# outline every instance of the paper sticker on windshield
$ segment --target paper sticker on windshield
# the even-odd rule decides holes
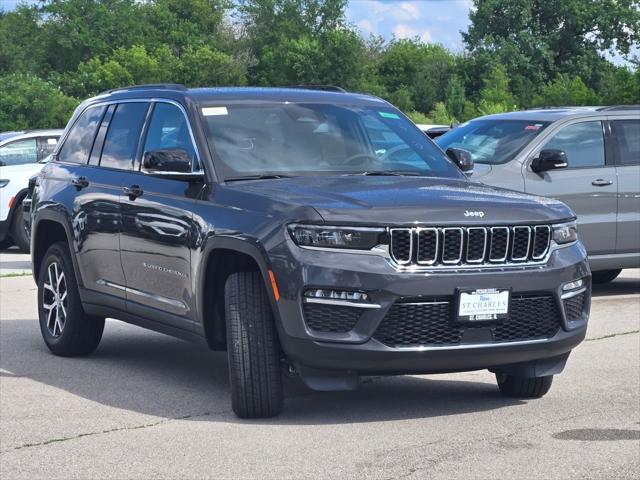
[[[394,113],[386,112],[378,112],[381,117],[391,119],[400,119],[400,116]]]
[[[223,106],[219,106],[217,107],[206,107],[202,108],[202,112],[203,116],[211,116],[228,115],[227,107]]]
[[[532,124],[534,125],[529,125],[525,126],[525,130],[531,130],[535,131],[539,130],[542,126],[542,124]]]

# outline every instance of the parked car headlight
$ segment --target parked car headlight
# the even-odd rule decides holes
[[[381,237],[386,231],[381,228],[345,227],[305,225],[289,225],[289,232],[292,238],[297,245],[304,247],[338,248],[349,249],[368,250],[381,243]]]
[[[553,225],[553,240],[558,244],[564,244],[573,242],[578,239],[578,232],[577,225],[575,221],[566,223]]]

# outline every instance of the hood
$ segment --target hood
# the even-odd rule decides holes
[[[479,224],[486,225],[530,223],[549,223],[572,218],[574,213],[564,204],[555,200],[473,183],[465,180],[419,177],[380,177],[356,175],[352,176],[302,177],[272,180],[258,180],[226,185],[231,189],[269,198],[280,203],[314,208],[327,223],[379,225],[399,225],[420,224],[443,225]]]
[[[487,175],[492,172],[492,165],[488,164],[474,163],[474,168],[471,177],[472,180],[477,178],[486,176]]]

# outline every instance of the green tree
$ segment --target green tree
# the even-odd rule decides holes
[[[629,54],[631,47],[640,43],[640,1],[634,0],[474,0],[474,8],[470,12],[471,25],[468,32],[462,35],[470,53],[488,52],[496,55],[512,77],[518,75],[531,79],[536,85],[547,81],[562,73],[572,76],[580,76],[591,86],[598,80],[600,69],[605,62],[602,52],[609,51],[624,55]]]
[[[540,96],[536,102],[539,105],[555,106],[572,105],[598,105],[601,101],[600,97],[592,90],[586,86],[582,80],[578,77],[571,78],[567,75],[561,74],[552,82],[545,85]]]
[[[451,117],[457,120],[461,120],[463,118],[466,100],[465,95],[464,86],[458,75],[453,75],[450,79],[445,92],[445,106]]]
[[[379,67],[379,75],[386,89],[391,93],[401,89],[406,89],[410,92],[412,104],[420,111],[427,112],[434,108],[436,102],[444,100],[444,92],[454,67],[455,59],[453,55],[440,45],[422,43],[418,40],[403,40],[391,41],[380,60]]]
[[[501,65],[497,65],[491,72],[489,76],[485,79],[483,88],[480,92],[480,99],[478,103],[478,112],[483,115],[494,113],[506,112],[517,109],[515,98],[509,89],[509,83],[505,67]]]
[[[0,77],[0,131],[42,128],[60,128],[64,127],[73,111],[79,102],[77,99],[64,95],[57,87],[50,83],[29,74],[22,74],[14,73]]]

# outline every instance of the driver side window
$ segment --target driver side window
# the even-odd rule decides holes
[[[155,104],[150,124],[147,133],[143,152],[147,152],[155,150],[173,150],[178,149],[186,151],[190,155],[195,171],[199,168],[196,164],[196,160],[195,149],[191,140],[188,123],[184,115],[180,109],[174,105],[160,102]]]
[[[600,121],[588,121],[574,124],[564,127],[551,138],[542,149],[554,149],[563,150],[566,154],[568,162],[568,168],[602,167],[605,165],[605,149],[602,125]]]

